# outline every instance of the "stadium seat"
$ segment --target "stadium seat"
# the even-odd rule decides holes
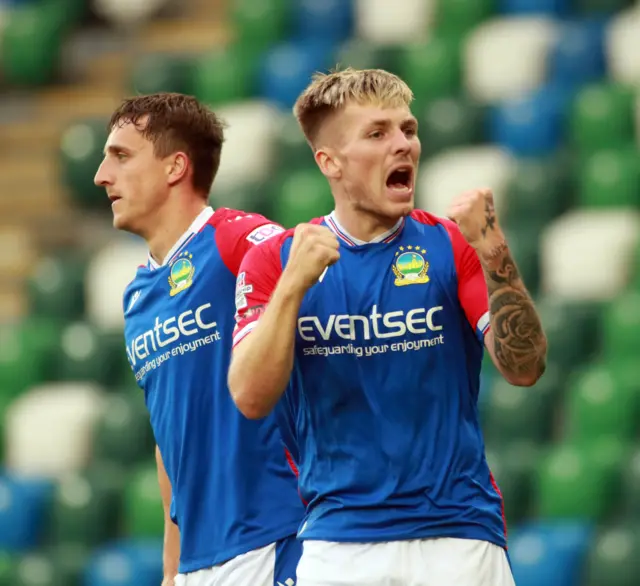
[[[314,0],[297,0],[293,4],[293,37],[299,40],[308,39],[323,40],[329,40],[333,42],[339,42],[350,36],[353,28],[353,0],[326,0],[318,3]]]
[[[580,204],[586,207],[612,208],[621,207],[636,208],[640,207],[640,167],[638,163],[638,154],[635,145],[620,149],[599,151],[587,157],[581,167],[581,174],[579,178],[579,192]]]
[[[442,32],[460,35],[464,34],[468,32],[493,14],[495,10],[495,0],[451,0],[445,1],[439,0],[437,3],[435,17],[435,29]]]
[[[428,103],[422,111],[415,112],[419,119],[422,145],[422,152],[424,156],[432,156],[448,149],[481,143],[485,137],[485,110],[477,103],[462,97],[436,99]]]
[[[258,58],[242,45],[237,44],[232,46],[205,53],[195,58],[192,67],[191,91],[200,100],[209,105],[226,104],[246,99],[252,96],[256,91],[255,77],[257,73]]]
[[[570,9],[570,0],[499,0],[499,10],[502,14],[515,15],[539,15],[562,16],[567,14]]]
[[[574,442],[587,443],[608,437],[630,440],[635,433],[639,403],[637,389],[628,386],[615,371],[606,365],[592,364],[576,375],[576,379],[568,390],[568,395],[565,415],[568,437]]]
[[[630,291],[613,300],[607,309],[603,319],[604,347],[606,355],[611,359],[637,359],[637,350],[640,346],[640,291]]]
[[[5,551],[0,552],[0,586],[14,586],[15,582],[15,573],[16,561],[12,555]]]
[[[540,229],[569,208],[569,179],[570,175],[562,159],[557,156],[537,159],[519,159],[512,175],[509,179],[505,196],[504,209],[500,210],[501,221],[505,227],[511,227],[515,229],[532,225],[536,226]]]
[[[209,203],[215,209],[223,207],[227,207],[239,210],[264,214],[268,213],[269,205],[268,198],[269,188],[267,183],[263,182],[245,182],[233,185],[229,185],[218,186],[215,181],[209,196]]]
[[[520,97],[538,87],[545,78],[547,57],[550,50],[557,37],[557,25],[552,19],[541,17],[513,17],[490,20],[480,25],[470,33],[464,46],[463,69],[465,86],[470,95],[482,102],[493,103]]]
[[[216,178],[214,189],[231,187],[249,182],[260,182],[268,180],[271,176],[275,155],[274,146],[280,124],[280,113],[270,104],[259,101],[241,102],[218,109],[219,116],[228,124],[219,172]]]
[[[593,544],[585,568],[583,585],[588,586],[635,586],[640,572],[640,528],[637,524],[633,525],[620,524],[607,527],[599,532]]]
[[[607,15],[612,15],[631,5],[634,0],[576,0],[576,9],[584,14]]]
[[[292,28],[292,14],[289,0],[235,0],[231,3],[232,11],[232,21],[236,34],[236,39],[238,43],[250,49],[256,54],[266,49],[274,43],[286,37]]]
[[[70,544],[60,543],[62,544],[54,544],[41,551],[47,558],[53,562],[54,568],[53,574],[57,579],[54,586],[62,585],[67,586],[81,586],[81,579],[83,571],[90,554],[90,545]],[[33,586],[40,586],[39,582]]]
[[[492,142],[501,146],[518,157],[541,157],[555,152],[563,141],[563,122],[570,96],[566,89],[557,85],[546,85],[521,97],[508,100],[496,106],[492,112],[489,136]]]
[[[29,305],[31,315],[40,316],[44,318],[64,320],[76,319],[84,313],[84,272],[85,260],[76,253],[65,253],[54,256],[43,256],[35,266],[28,283]]]
[[[59,568],[52,557],[43,552],[29,552],[20,558],[15,569],[15,580],[14,584],[17,586],[56,586],[59,584],[63,584],[62,580],[63,576],[59,573]]]
[[[102,474],[93,473],[92,475],[75,473],[63,476],[56,487],[50,519],[50,537],[54,543],[81,544],[94,546],[116,536],[120,514],[119,501],[120,494],[113,488],[123,489],[114,482],[114,469],[103,469]]]
[[[637,40],[640,36],[640,7],[636,5],[634,7],[616,14],[607,28],[605,46],[607,61],[607,67],[610,77],[618,83],[633,85],[640,81],[640,62],[637,58],[636,48]]]
[[[86,314],[87,321],[104,331],[122,332],[124,323],[122,301],[125,288],[132,281],[135,276],[137,268],[147,262],[148,252],[146,245],[142,240],[123,236],[116,236],[112,241],[101,248],[92,258],[87,267],[85,279],[85,292]]]
[[[323,71],[328,67],[332,66],[332,45],[324,41],[301,41],[277,44],[263,55],[259,68],[258,81],[258,94],[264,99],[285,110],[290,109],[294,104],[299,95],[309,83],[313,74],[318,71]]]
[[[56,363],[57,380],[74,381],[94,381],[105,387],[113,387],[121,383],[124,370],[123,364],[126,360],[123,337],[119,335],[108,336],[85,322],[77,322],[66,325],[61,334]]]
[[[10,85],[31,87],[38,86],[51,82],[56,77],[62,41],[63,30],[59,25],[61,21],[57,19],[51,19],[51,10],[43,10],[41,6],[34,5],[19,6],[12,10],[1,37],[2,43],[2,72],[4,82]]]
[[[574,104],[571,116],[571,136],[573,144],[583,152],[587,152],[602,149],[619,148],[630,144],[633,139],[633,105],[634,95],[630,88],[613,84],[588,85],[578,95]]]
[[[640,234],[640,220],[637,215],[628,211],[599,209],[595,210],[577,210],[569,212],[558,218],[541,234],[541,268],[545,293],[566,300],[600,301],[613,298],[625,287],[629,278],[628,261],[637,245]],[[606,242],[608,246],[602,246],[601,242]]]
[[[6,465],[18,474],[41,475],[55,477],[78,470],[87,463],[92,450],[91,441],[91,432],[102,410],[104,403],[102,393],[94,384],[60,383],[35,387],[17,399],[9,408],[6,415]]]
[[[55,372],[54,367],[55,351],[59,343],[60,332],[56,323],[51,321],[40,319],[28,319],[19,324],[11,325],[0,325],[0,394],[9,399],[15,397],[31,386],[39,383],[52,377]]]
[[[282,116],[281,125],[278,131],[276,147],[278,162],[278,168],[283,172],[288,173],[296,169],[312,168],[316,165],[313,153],[297,121],[293,115]]]
[[[134,26],[144,22],[157,14],[166,2],[166,0],[140,0],[133,2],[130,0],[92,0],[93,8],[97,14],[101,16],[115,26],[127,30]]]
[[[380,46],[374,43],[361,40],[362,39],[352,38],[343,43],[336,49],[335,56],[335,63],[342,69],[349,67],[361,69],[381,68],[396,74],[399,72],[399,62],[402,51],[400,47],[390,47]]]
[[[133,64],[130,73],[129,86],[134,95],[149,94],[160,92],[170,92],[187,93],[191,90],[189,86],[192,62],[188,56],[174,53],[150,53],[138,58]]]
[[[509,551],[515,582],[518,586],[542,586],[547,584],[557,586],[574,586],[580,584],[583,564],[587,554],[593,530],[590,524],[578,522],[553,522],[542,520],[523,525],[511,541]]]
[[[75,204],[82,208],[108,210],[109,202],[103,187],[96,187],[93,182],[95,175],[103,159],[103,150],[108,134],[106,126],[108,121],[101,119],[89,119],[76,121],[66,129],[61,138],[60,147],[60,163],[62,180],[69,190]]]
[[[507,444],[490,444],[487,448],[487,462],[503,497],[504,514],[507,522],[508,532],[520,522],[527,518],[530,513],[533,493],[533,477],[540,450],[534,443],[517,441]]]
[[[312,218],[321,216],[331,212],[334,204],[329,185],[324,176],[317,169],[309,168],[287,173],[283,179],[276,181],[273,193],[273,202],[270,216],[286,228],[293,228],[299,223],[308,221]]]
[[[393,45],[405,43],[409,41],[418,42],[425,40],[435,10],[436,0],[398,0],[392,3],[385,0],[354,0],[355,8],[356,34],[361,38],[382,45]]]
[[[417,107],[434,99],[454,96],[459,93],[461,78],[460,40],[455,36],[433,35],[426,43],[407,45],[399,60],[400,75],[413,91]]]
[[[110,397],[100,418],[94,430],[93,444],[94,448],[93,457],[99,460],[113,461],[125,465],[136,464],[147,459],[154,451],[155,443],[144,401],[143,392],[133,390],[129,392],[117,393]]]
[[[163,535],[164,521],[162,502],[159,488],[155,463],[144,464],[134,470],[130,477],[124,493],[124,502],[125,524],[127,533],[130,537],[141,538],[151,538]]]
[[[606,62],[604,48],[604,39],[607,21],[603,19],[593,18],[582,18],[563,22],[559,36],[549,56],[549,77],[556,82],[571,86],[575,86],[600,80],[606,74]]]
[[[82,586],[157,586],[162,580],[162,540],[146,541],[135,541],[131,540],[107,546],[94,552],[85,569],[83,579]],[[160,520],[163,514],[159,514]]]
[[[503,228],[513,257],[517,265],[520,274],[527,288],[531,295],[535,296],[539,293],[541,279],[540,272],[540,255],[538,243],[539,226],[533,225],[526,226],[512,226]]]
[[[3,471],[0,475],[0,501],[2,505],[0,509],[0,552],[20,553],[36,546],[41,538],[46,521],[50,496],[52,487],[50,482],[37,478],[30,478]]]
[[[417,206],[437,215],[444,216],[452,199],[466,191],[489,185],[493,190],[496,209],[502,210],[507,185],[513,171],[515,162],[506,152],[496,146],[482,145],[483,146],[462,147],[446,151],[427,161],[421,169],[416,187],[416,202]]]
[[[587,521],[599,521],[613,510],[618,492],[621,461],[624,454],[624,445],[608,438],[604,440],[595,440],[588,445],[582,446],[563,443],[553,447],[547,457],[542,459],[537,474],[537,513],[541,518],[554,519],[573,519]]]
[[[623,478],[623,485],[621,504],[621,511],[624,518],[632,519],[635,522],[640,522],[640,447],[636,447],[624,469]]]

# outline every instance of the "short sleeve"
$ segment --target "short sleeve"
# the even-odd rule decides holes
[[[450,236],[453,250],[458,280],[458,298],[467,318],[479,341],[483,342],[490,325],[490,318],[487,286],[482,267],[476,251],[469,245],[455,223],[449,220],[440,220],[446,228]]]
[[[250,249],[285,231],[282,227],[272,222],[260,214],[253,214],[227,209],[216,211],[213,219],[216,230],[216,242],[223,261],[232,274],[237,275],[243,258]]]
[[[266,307],[276,286],[282,271],[282,264],[280,258],[280,254],[283,238],[272,238],[264,244],[252,247],[243,258],[239,268],[236,283],[235,304],[236,312],[235,316],[236,324],[233,335],[233,343],[234,347],[252,331]]]

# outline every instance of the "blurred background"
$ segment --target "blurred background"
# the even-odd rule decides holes
[[[424,155],[417,193],[418,206],[439,214],[454,195],[468,188],[492,186],[514,254],[541,313],[550,343],[548,371],[535,389],[517,389],[500,380],[488,362],[482,373],[481,411],[491,466],[504,494],[512,560],[518,586],[640,586],[640,118],[640,4],[624,0],[19,0],[0,0],[0,243],[7,254],[0,261],[0,586],[157,586],[161,579],[162,511],[153,462],[153,442],[141,392],[136,388],[122,344],[121,293],[147,252],[140,240],[113,232],[108,198],[92,184],[106,136],[105,123],[122,96],[166,90],[191,93],[212,106],[230,124],[220,172],[211,195],[212,205],[260,211],[289,226],[331,210],[331,195],[289,111],[313,72],[334,66],[381,67],[400,74],[414,89]]]

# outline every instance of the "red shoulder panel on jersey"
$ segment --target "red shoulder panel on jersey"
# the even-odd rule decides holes
[[[207,224],[214,226],[216,241],[222,260],[233,275],[237,275],[239,267],[243,258],[250,248],[266,241],[270,238],[283,232],[283,228],[261,215],[227,208],[220,208],[215,211]]]
[[[421,210],[414,210],[410,217],[423,224],[433,226],[440,224],[446,229],[450,239],[453,252],[456,271],[458,278],[458,298],[470,324],[480,339],[489,330],[489,313],[488,292],[483,270],[476,252],[468,243],[460,231],[456,223],[449,219],[439,217]]]

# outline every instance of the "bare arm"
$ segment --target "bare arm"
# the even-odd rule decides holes
[[[174,579],[178,572],[180,553],[180,535],[178,527],[172,520],[170,515],[170,511],[172,496],[172,488],[166,472],[159,448],[156,445],[156,459],[159,484],[162,498],[164,513],[164,537],[163,560],[163,571],[164,577],[162,586],[174,586]]]
[[[293,367],[296,326],[298,314],[304,294],[299,287],[291,287],[285,276],[277,285],[267,307],[261,306],[250,307],[247,311],[261,313],[260,318],[254,330],[235,347],[228,375],[228,385],[233,399],[241,412],[248,418],[257,419],[268,415],[285,391]]]
[[[497,226],[492,202],[487,202],[485,209],[485,226],[482,232],[482,243],[477,249],[483,269],[488,289],[491,328],[485,340],[486,346],[496,366],[507,380],[512,384],[520,386],[530,386],[536,383],[544,372],[546,364],[547,342],[539,317],[511,254],[503,233]]]

